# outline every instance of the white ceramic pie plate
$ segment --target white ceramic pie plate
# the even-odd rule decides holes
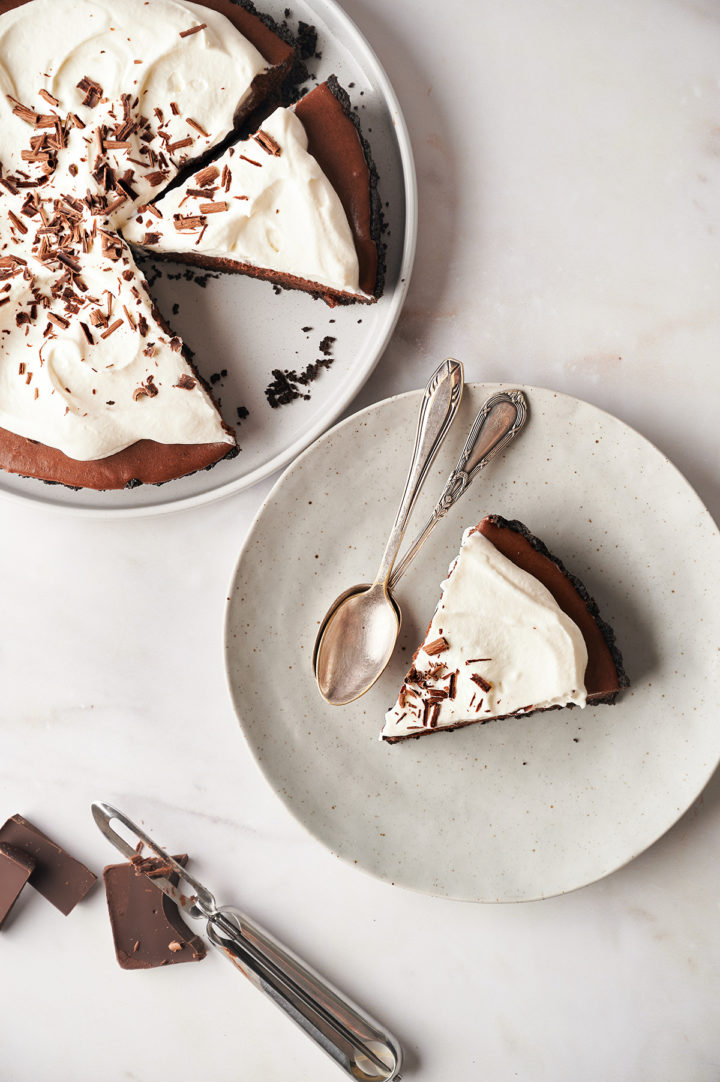
[[[144,486],[128,491],[100,493],[72,490],[0,472],[0,494],[94,514],[129,515],[168,511],[206,502],[249,487],[288,464],[340,415],[363,385],[383,353],[402,308],[413,263],[417,225],[417,193],[412,153],[405,123],[393,89],[373,50],[349,18],[332,0],[300,0],[292,5],[292,26],[302,21],[317,27],[320,58],[306,62],[319,83],[333,72],[348,90],[369,141],[380,178],[379,189],[387,224],[387,275],[384,295],[377,304],[331,308],[295,290],[275,293],[271,284],[233,275],[210,278],[205,288],[184,279],[182,265],[158,264],[163,274],[152,288],[160,310],[193,351],[198,369],[208,379],[226,369],[228,375],[213,385],[227,422],[235,424],[238,407],[247,407],[250,416],[237,428],[241,453],[234,459],[162,486]],[[264,393],[275,369],[300,371],[323,355],[318,346],[328,334],[334,338],[333,363],[308,389],[312,397],[271,410]],[[286,3],[268,0],[258,7],[282,22]]]
[[[231,693],[247,742],[270,784],[301,822],[338,856],[393,883],[440,895],[483,901],[531,900],[570,891],[606,875],[634,858],[671,827],[704,788],[720,757],[717,703],[720,663],[720,615],[714,589],[720,556],[719,532],[695,493],[667,459],[635,431],[589,404],[546,390],[528,388],[531,421],[505,457],[492,465],[437,530],[397,590],[404,617],[399,646],[389,668],[369,694],[344,709],[323,703],[312,680],[311,655],[318,624],[331,601],[343,588],[372,576],[394,515],[411,452],[420,391],[386,400],[344,421],[307,450],[279,480],[255,520],[235,572],[226,618],[226,662]],[[463,528],[490,512],[523,520],[586,584],[615,630],[633,686],[614,707],[570,709],[468,728],[391,746],[378,742],[384,711],[393,701],[412,652],[423,636],[449,563],[456,553]],[[411,532],[423,522],[458,455],[475,411],[499,385],[468,386],[458,419],[414,513]]]

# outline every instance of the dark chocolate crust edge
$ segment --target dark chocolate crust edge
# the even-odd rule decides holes
[[[380,197],[378,189],[378,172],[370,145],[363,132],[358,116],[354,111],[348,94],[333,73],[326,80],[328,88],[341,106],[345,114],[354,126],[363,150],[370,176],[369,192],[370,202],[370,226],[371,236],[376,246],[378,257],[378,264],[374,294],[374,298],[381,298],[384,289],[386,269],[386,245],[382,238],[384,231],[384,222]]]
[[[186,252],[161,252],[125,241],[133,248],[134,254],[153,261],[168,262],[184,266],[194,266],[207,271],[241,275],[268,282],[274,287],[284,290],[296,290],[304,292],[315,299],[324,301],[331,308],[337,305],[371,304],[375,302],[375,297],[366,298],[357,294],[344,292],[283,272],[273,270],[221,256],[210,256],[202,253]]]
[[[508,520],[496,514],[488,516],[489,521],[499,528],[507,528],[519,534],[537,551],[552,562],[571,583],[584,602],[588,610],[605,641],[614,663],[618,680],[618,689],[607,696],[594,699],[594,703],[614,704],[620,690],[630,686],[630,680],[625,670],[622,655],[617,645],[613,628],[600,616],[599,607],[583,582],[576,575],[569,571],[559,557],[552,553],[542,541],[531,532],[525,524],[518,520]]]
[[[526,718],[536,714],[545,713],[556,710],[575,709],[577,704],[569,703],[563,706],[559,705],[535,709],[520,713],[513,713],[501,715],[496,715],[490,718],[479,718],[460,721],[452,725],[435,728],[426,728],[400,736],[391,737],[382,736],[383,743],[390,744],[396,744],[416,739],[425,735],[447,733],[470,726],[487,725],[500,720]],[[606,698],[594,700],[594,703],[613,704],[617,695],[617,691],[611,696]]]

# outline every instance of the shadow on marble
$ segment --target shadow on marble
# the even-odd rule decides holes
[[[446,311],[455,255],[462,242],[463,233],[459,226],[460,182],[462,167],[455,144],[444,136],[450,126],[439,97],[432,92],[436,73],[424,70],[408,45],[406,38],[381,14],[353,0],[342,5],[369,40],[377,45],[381,63],[392,58],[393,83],[408,127],[418,180],[419,206],[418,234],[415,267],[406,301],[391,343],[378,367],[343,416],[348,416],[383,397],[409,389],[407,381],[401,384],[392,377],[388,387],[389,361],[394,353],[393,344],[399,340],[405,353],[409,347],[421,365],[429,328],[440,320],[453,317],[456,313]],[[428,374],[423,368],[409,386],[421,386]],[[363,113],[363,124],[372,127],[372,118]],[[452,353],[452,343],[448,342],[447,352]],[[380,194],[382,198],[382,180],[380,176]]]

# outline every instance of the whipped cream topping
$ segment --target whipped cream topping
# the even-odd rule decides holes
[[[31,176],[43,176],[44,160],[28,161],[28,110],[42,118],[38,133],[53,131],[53,119],[59,119],[64,131],[64,145],[54,152],[52,182],[58,191],[96,195],[100,207],[110,207],[109,221],[116,225],[130,217],[136,207],[167,185],[184,163],[216,144],[233,128],[234,118],[248,98],[253,79],[268,66],[261,55],[222,15],[209,8],[180,0],[70,0],[32,0],[0,17],[0,158],[6,173],[23,170]],[[125,177],[121,187],[114,181]]]
[[[557,706],[586,704],[584,677],[588,654],[582,633],[540,581],[501,554],[474,526],[464,533],[460,551],[441,586],[442,594],[425,639],[418,651],[394,707],[387,713],[381,738],[404,737],[468,722],[481,722],[506,715]]]
[[[181,344],[156,321],[141,274],[116,230],[139,206],[165,187],[184,163],[206,151],[233,130],[235,116],[249,100],[253,79],[268,66],[258,51],[222,15],[201,5],[175,0],[66,0],[32,0],[0,17],[0,426],[82,460],[102,459],[146,437],[163,443],[235,443],[201,384],[181,355]]]
[[[359,287],[359,264],[350,226],[338,195],[309,151],[305,128],[291,109],[278,108],[251,139],[229,148],[217,161],[156,201],[154,211],[145,208],[122,229],[125,239],[149,249],[169,253],[193,252],[287,274],[365,298]]]

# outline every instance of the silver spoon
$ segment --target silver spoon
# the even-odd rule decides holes
[[[384,584],[384,595],[394,608],[396,615],[394,630],[390,620],[381,623],[373,609],[376,604],[375,585],[363,584],[352,587],[338,597],[322,623],[316,640],[313,663],[318,686],[324,698],[333,705],[342,705],[359,697],[375,683],[390,661],[401,622],[401,612],[391,592],[437,524],[464,493],[478,473],[504,449],[525,425],[528,415],[527,399],[519,389],[494,394],[484,404],[476,416],[457,464],[449,476],[430,518]],[[351,606],[354,618],[342,619],[345,609]],[[340,610],[341,619],[336,624],[333,618]],[[332,630],[328,639],[328,626]],[[334,675],[340,673],[341,681]]]
[[[463,389],[463,368],[459,362],[448,357],[435,371],[427,384],[421,404],[413,455],[401,501],[374,583],[353,586],[337,598],[322,621],[315,645],[313,661],[318,687],[323,697],[332,705],[341,705],[356,699],[372,686],[389,662],[400,629],[401,613],[388,591],[388,584],[409,517],[431,464],[457,412]]]

